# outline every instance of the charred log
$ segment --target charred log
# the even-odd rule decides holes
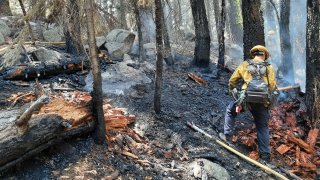
[[[67,129],[65,124],[69,124],[69,122],[58,115],[53,114],[32,116],[30,120],[28,129],[23,130],[16,125],[16,121],[14,120],[19,114],[19,110],[9,110],[1,113],[0,120],[0,172],[2,172],[26,159],[39,153],[50,146],[57,143],[61,140],[89,132],[93,130],[93,125],[94,124],[90,123],[74,128]]]
[[[86,61],[86,57],[78,57],[74,56],[72,57],[66,57],[57,61],[42,62],[36,61],[26,64],[22,64],[14,66],[7,70],[3,78],[6,80],[27,80],[37,78],[46,77],[51,75],[55,75],[63,73],[68,73],[66,74],[72,73],[83,70],[88,68]]]

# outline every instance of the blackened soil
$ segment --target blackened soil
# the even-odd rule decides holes
[[[128,108],[129,113],[136,115],[136,123],[130,126],[145,137],[154,153],[150,154],[138,154],[139,158],[150,161],[150,165],[143,166],[133,159],[123,155],[108,151],[108,147],[95,145],[90,135],[67,140],[44,151],[40,154],[24,162],[2,175],[1,179],[194,179],[188,169],[188,165],[197,158],[205,158],[219,164],[228,171],[232,179],[268,179],[273,178],[260,170],[244,161],[209,139],[185,126],[188,121],[192,122],[215,137],[222,131],[225,108],[232,99],[228,96],[227,85],[230,74],[224,71],[217,77],[217,71],[214,65],[206,69],[196,67],[191,63],[191,59],[187,57],[177,62],[173,67],[166,67],[163,73],[163,84],[161,101],[162,105],[162,111],[161,115],[155,115],[153,108],[153,98],[154,84],[138,85],[123,95],[119,96],[111,95],[107,96],[113,106]],[[169,157],[165,155],[177,142],[181,142],[181,147],[188,152],[188,160],[181,160],[176,156]],[[12,87],[18,91],[25,91],[32,90],[32,82],[28,90],[20,86],[16,87],[7,81],[1,81],[1,93],[6,93],[6,87]],[[208,81],[208,85],[199,85],[187,76],[188,72],[196,73]],[[250,116],[245,115],[238,118],[244,125],[251,126]],[[43,84],[60,81],[56,77],[51,79],[43,80]],[[247,149],[239,147],[242,152],[247,153]],[[154,80],[154,74],[150,72],[149,77]],[[70,79],[76,75],[63,76]],[[83,77],[79,76],[80,82]],[[175,167],[173,172],[173,162]]]

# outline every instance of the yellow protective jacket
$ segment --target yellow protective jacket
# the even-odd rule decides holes
[[[229,89],[231,90],[235,88],[236,88],[238,81],[242,79],[244,82],[242,85],[242,90],[245,90],[247,87],[248,83],[252,80],[252,76],[248,70],[247,71],[247,66],[250,64],[246,61],[245,61],[240,64],[232,75],[229,81]],[[272,65],[268,65],[267,68],[268,79],[266,75],[263,78],[263,79],[267,85],[268,84],[268,80],[269,78],[269,89],[272,93],[275,89],[276,91],[276,78],[274,68],[273,69]],[[252,60],[255,62],[259,62],[258,60],[254,59]]]

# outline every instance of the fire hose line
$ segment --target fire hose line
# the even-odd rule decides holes
[[[248,157],[231,147],[219,140],[218,140],[198,127],[192,123],[188,122],[187,121],[187,125],[191,128],[201,133],[207,137],[214,140],[215,142],[223,147],[228,150],[237,155],[243,159],[257,166],[263,170],[269,173],[274,175],[278,178],[282,180],[289,180],[289,179],[281,174],[270,168]]]

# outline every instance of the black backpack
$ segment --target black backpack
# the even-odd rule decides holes
[[[250,64],[247,67],[247,69],[250,73],[252,76],[252,80],[248,83],[246,91],[246,102],[251,103],[269,103],[270,101],[270,96],[269,83],[267,67],[271,64],[265,61],[263,62],[255,62],[251,59],[246,61]],[[263,79],[264,76],[267,76],[268,82],[266,83]]]

